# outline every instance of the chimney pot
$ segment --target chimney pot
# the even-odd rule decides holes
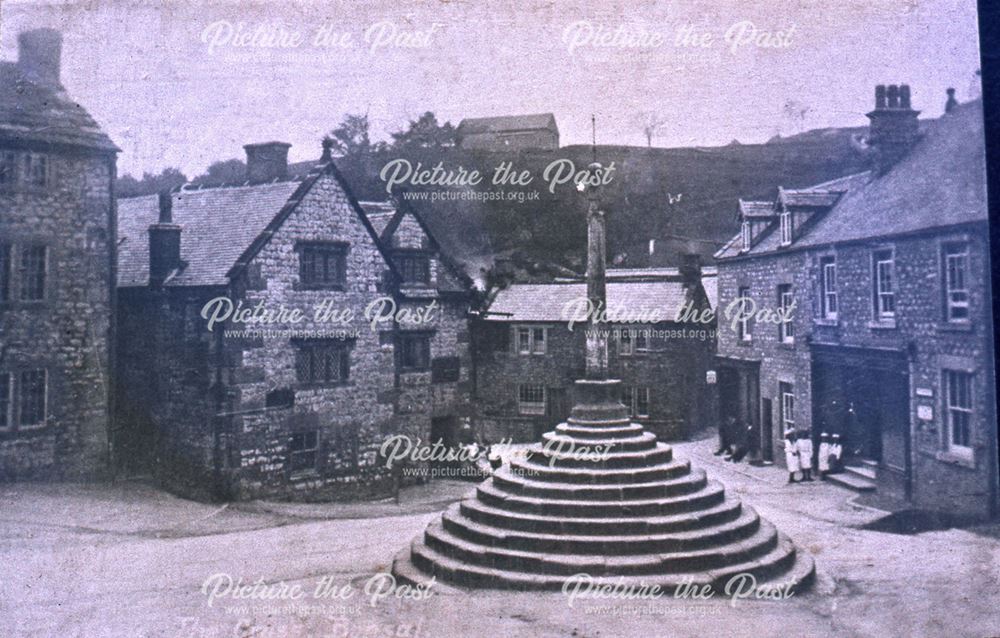
[[[946,91],[948,97],[946,102],[945,109],[945,113],[949,113],[958,105],[958,101],[956,100],[955,95],[956,90],[953,88],[948,88]]]
[[[894,109],[899,108],[899,87],[896,85],[889,85],[887,89],[888,107],[890,109]]]
[[[19,48],[17,65],[24,76],[33,82],[54,88],[60,88],[60,64],[62,36],[58,30],[43,28],[23,32],[19,34],[18,39]]]
[[[333,140],[328,137],[324,137],[321,144],[322,148],[322,152],[320,162],[328,162],[332,160],[332,154]]]
[[[248,144],[244,146],[247,158],[247,180],[251,183],[263,183],[287,178],[287,156],[290,144],[282,142],[267,142],[265,143]]]
[[[910,89],[909,85],[900,85],[900,108],[905,109],[911,109]]]
[[[885,85],[877,85],[875,88],[875,95],[876,103],[875,108],[880,110],[886,108],[886,89]]]

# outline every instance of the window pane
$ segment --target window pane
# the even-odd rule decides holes
[[[0,428],[8,428],[12,425],[11,410],[11,375],[8,373],[2,373],[0,376]]]
[[[300,278],[302,283],[316,285],[342,285],[346,278],[345,268],[346,264],[346,247],[342,245],[305,245],[300,248]]]
[[[46,246],[26,246],[22,249],[21,258],[21,300],[40,300],[44,298],[46,271]]]
[[[25,426],[42,424],[45,419],[45,390],[46,374],[44,370],[23,371],[20,376],[20,425]]]

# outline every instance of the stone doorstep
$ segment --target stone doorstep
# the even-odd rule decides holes
[[[843,472],[841,473],[829,474],[825,477],[827,482],[837,485],[858,493],[876,492],[876,486],[874,482],[864,477],[851,472]]]

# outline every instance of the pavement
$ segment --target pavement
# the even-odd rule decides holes
[[[393,557],[450,503],[472,490],[473,484],[443,480],[401,491],[399,502],[308,504],[256,502],[221,505],[184,501],[141,481],[96,485],[13,484],[0,487],[0,636],[346,636],[481,636],[485,631],[505,636],[897,636],[1000,636],[1000,524],[904,535],[863,529],[888,513],[855,502],[855,494],[823,482],[789,485],[781,469],[730,463],[712,455],[712,438],[675,445],[677,456],[691,458],[815,557],[819,576],[811,592],[780,601],[730,600],[720,594],[706,599],[574,600],[559,593],[516,593],[446,589],[422,591],[392,585],[386,573]]]

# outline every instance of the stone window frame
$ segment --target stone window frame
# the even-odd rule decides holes
[[[0,176],[7,176],[0,180],[0,192],[31,191],[43,191],[52,186],[54,177],[53,160],[53,155],[49,153],[9,149],[2,149],[0,153]],[[38,164],[43,165],[38,172]],[[40,181],[34,181],[40,175]]]
[[[298,289],[309,290],[345,290],[348,278],[348,258],[351,244],[341,241],[309,240],[296,241],[294,251],[298,257],[299,264],[298,271]],[[317,280],[311,277],[307,277],[306,263],[306,255],[311,253],[319,253],[325,256],[331,254],[337,261],[339,271],[335,280]]]
[[[940,241],[939,251],[940,257],[942,308],[942,316],[944,323],[953,326],[967,326],[971,324],[971,290],[968,284],[970,271],[971,257],[971,243],[966,235]],[[962,278],[965,284],[963,289],[951,290],[951,269],[949,261],[949,250],[960,248],[958,255],[964,258]],[[964,308],[965,317],[954,316],[952,312],[953,308]],[[957,302],[952,299],[952,293],[959,293],[964,294],[964,302]]]
[[[45,428],[49,423],[50,411],[50,376],[46,367],[22,367],[0,371],[0,383],[3,387],[0,403],[5,413],[3,421],[0,421],[0,432],[6,433],[39,430]],[[39,421],[28,424],[23,423],[25,394],[25,374],[42,374],[41,401],[41,417]]]
[[[522,416],[542,416],[547,415],[548,391],[543,383],[519,383],[517,386],[517,404],[518,414]],[[540,400],[525,399],[525,395],[530,394],[534,395],[539,392],[541,396]]]
[[[0,307],[23,306],[34,306],[48,302],[52,285],[52,250],[47,242],[28,237],[23,240],[7,241],[0,244]],[[37,274],[39,279],[38,291],[27,298],[24,297],[29,280],[26,270],[26,259],[30,250],[42,250],[41,269]]]
[[[516,324],[512,327],[513,333],[513,337],[512,341],[515,354],[522,356],[543,356],[547,354],[548,350],[548,327],[526,324]],[[527,349],[523,349],[521,339],[522,331],[527,331]],[[537,338],[541,334],[541,339]],[[540,348],[537,346],[541,344]]]
[[[301,388],[315,388],[344,386],[350,384],[351,358],[351,352],[354,345],[353,341],[333,338],[326,339],[321,338],[317,339],[293,339],[292,343],[295,349],[295,372],[297,385]],[[313,371],[313,359],[317,350],[334,350],[338,356],[338,373],[336,378],[317,380]],[[308,379],[303,379],[301,375],[302,357],[309,356],[310,373]]]
[[[647,386],[642,386],[622,385],[622,403],[626,408],[630,418],[645,419],[649,419],[650,393],[650,388]],[[640,403],[645,403],[645,410],[639,410]],[[640,396],[644,396],[644,401],[640,402]]]
[[[406,285],[430,286],[432,278],[431,254],[428,250],[408,248],[410,249],[394,249],[393,255],[400,273],[401,283]],[[408,264],[412,264],[417,259],[422,266],[422,272],[420,277],[415,279],[411,278],[407,278]]]
[[[289,474],[292,478],[318,474],[320,465],[321,434],[319,428],[310,428],[308,429],[297,429],[289,433],[286,454]],[[297,466],[296,459],[304,456],[307,460],[311,455],[312,463],[305,462],[301,466]],[[301,439],[301,446],[296,446],[297,439]]]
[[[435,331],[420,330],[422,331],[401,331],[396,336],[396,364],[398,371],[402,373],[423,372],[431,370],[431,365],[433,348],[432,339]],[[422,347],[422,352],[418,353],[420,360],[415,364],[408,364],[403,360],[406,353],[406,344],[410,342],[419,342]]]

